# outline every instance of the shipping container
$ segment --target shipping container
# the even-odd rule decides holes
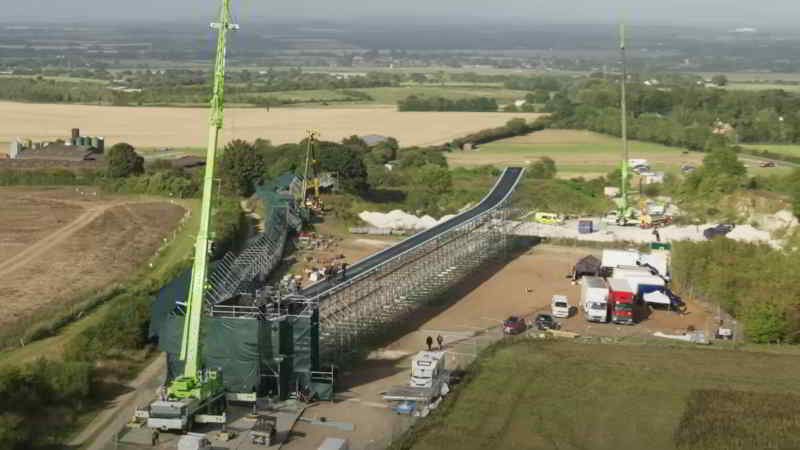
[[[632,325],[636,322],[635,299],[634,301],[635,292],[628,281],[624,279],[614,278],[608,278],[607,283],[609,290],[609,302],[611,306],[612,322],[619,324],[627,324]]]

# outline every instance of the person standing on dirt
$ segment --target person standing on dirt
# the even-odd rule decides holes
[[[341,265],[341,278],[342,280],[346,279],[346,271],[348,263],[344,262]]]
[[[654,227],[653,232],[653,234],[656,240],[656,242],[660,242],[660,235],[658,231],[657,227]]]
[[[429,335],[426,339],[426,343],[428,348],[428,351],[432,351],[433,338],[430,336]]]
[[[443,348],[443,342],[444,340],[442,336],[440,335],[437,336],[437,341],[439,349],[440,350],[444,349]]]
[[[151,438],[152,443],[151,441],[153,447],[157,446],[159,442],[159,431],[155,429],[154,428]]]

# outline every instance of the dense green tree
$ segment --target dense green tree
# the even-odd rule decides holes
[[[254,145],[242,140],[235,140],[226,145],[219,163],[219,176],[221,180],[221,185],[224,192],[240,196],[250,196],[254,192],[255,186],[261,182],[265,171],[266,163],[263,152],[256,151]]]
[[[746,335],[750,341],[758,343],[774,343],[784,340],[788,325],[783,308],[772,302],[762,298],[760,301],[750,303],[744,308],[743,315],[743,319]]]
[[[547,156],[543,156],[537,161],[535,163],[531,164],[527,171],[529,176],[536,179],[550,179],[554,178],[557,172],[555,161]]]
[[[321,142],[319,154],[320,169],[323,171],[329,171],[338,174],[340,185],[344,190],[361,194],[366,193],[369,189],[369,185],[367,181],[368,173],[364,162],[363,153],[350,147],[331,142]]]
[[[355,150],[362,151],[367,151],[368,147],[367,143],[360,137],[356,135],[351,136],[343,139],[342,144],[351,148]]]
[[[111,147],[107,154],[108,168],[108,176],[112,178],[122,178],[134,175],[141,175],[144,171],[144,159],[136,153],[134,147],[126,143],[118,143]]]
[[[439,196],[450,192],[452,188],[452,178],[449,170],[445,167],[433,164],[427,164],[413,171],[413,181],[417,189],[421,190],[430,195],[435,196]]]
[[[409,168],[416,168],[431,164],[447,167],[447,161],[443,153],[437,149],[412,147],[413,148],[406,148],[399,152],[399,166],[404,169]]]
[[[746,175],[746,168],[738,159],[737,154],[733,150],[721,147],[717,147],[704,157],[703,162],[703,167],[705,170],[705,175],[712,177],[722,175],[740,177]]]
[[[725,86],[728,84],[728,79],[725,75],[719,74],[717,75],[716,75],[711,78],[711,82],[720,87]]]

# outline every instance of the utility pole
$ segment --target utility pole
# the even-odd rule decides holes
[[[622,68],[621,91],[621,133],[623,148],[623,157],[621,167],[621,205],[619,217],[623,223],[627,221],[627,216],[629,212],[628,195],[628,166],[629,156],[627,136],[627,114],[626,89],[627,75],[625,45],[625,28],[624,23],[620,25],[620,47]]]

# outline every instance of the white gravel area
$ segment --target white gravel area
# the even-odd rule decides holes
[[[428,215],[421,217],[407,213],[401,210],[394,210],[388,213],[373,212],[365,211],[359,214],[359,218],[372,226],[379,228],[385,228],[411,230],[424,230],[432,227],[455,216],[453,215],[445,215],[438,220]]]
[[[518,222],[514,224],[515,234],[520,235],[574,239],[588,241],[627,241],[641,243],[655,242],[655,237],[652,229],[642,229],[637,226],[620,226],[602,223],[598,220],[593,221],[599,230],[592,233],[584,234],[578,233],[578,220],[571,220],[562,225],[548,225],[531,222]],[[704,224],[700,225],[682,226],[673,225],[657,228],[662,242],[685,240],[700,241],[705,240],[702,231],[717,224]],[[776,248],[782,246],[780,241],[772,239],[769,232],[756,229],[750,225],[737,225],[726,237],[739,241],[752,242],[764,242]]]

